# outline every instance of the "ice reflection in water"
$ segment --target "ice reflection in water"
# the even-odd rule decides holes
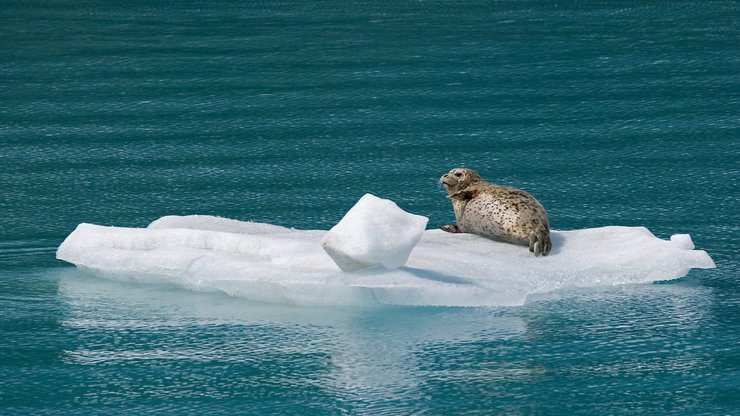
[[[104,281],[68,268],[59,280],[59,293],[67,308],[62,323],[73,339],[65,353],[65,363],[87,368],[86,380],[99,379],[101,384],[93,394],[87,388],[83,400],[108,402],[123,397],[145,399],[238,397],[250,401],[250,409],[279,411],[285,403],[313,403],[311,409],[319,414],[338,410],[407,414],[427,410],[450,412],[464,399],[481,412],[488,408],[521,411],[522,398],[537,405],[528,410],[559,410],[560,399],[588,410],[610,410],[599,403],[634,402],[652,406],[677,405],[684,409],[699,409],[701,399],[708,399],[710,383],[728,383],[713,370],[717,335],[712,311],[713,290],[686,281],[680,283],[563,290],[538,297],[523,307],[503,308],[300,307],[253,303],[219,294],[198,293],[164,287]],[[711,335],[715,342],[701,342]],[[691,388],[692,394],[679,394]]]

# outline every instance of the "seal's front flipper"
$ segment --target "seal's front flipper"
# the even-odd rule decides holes
[[[448,225],[443,225],[439,226],[440,229],[447,232],[454,233],[461,233],[460,229],[459,228],[456,224],[446,224]]]

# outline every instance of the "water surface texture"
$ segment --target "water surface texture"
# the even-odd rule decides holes
[[[740,221],[740,5],[736,2],[560,2],[538,1],[463,2],[413,1],[381,2],[320,1],[198,2],[8,1],[0,9],[0,414],[574,414],[740,414]],[[393,307],[310,307],[256,303],[216,293],[200,293],[164,286],[114,282],[87,275],[55,259],[56,248],[80,222],[139,228],[164,215],[205,214],[305,229],[329,229],[365,192],[393,200],[404,210],[429,217],[430,227],[453,221],[452,209],[436,180],[453,166],[471,166],[493,182],[525,188],[547,207],[553,229],[570,230],[611,225],[644,226],[661,238],[685,232],[715,259],[717,270],[693,270],[686,277],[665,283],[564,290],[533,299],[523,306],[492,308]]]

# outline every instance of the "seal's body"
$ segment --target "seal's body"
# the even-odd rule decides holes
[[[526,192],[518,189],[496,185],[486,182],[474,171],[464,168],[456,168],[441,177],[440,181],[452,202],[457,224],[444,225],[440,228],[446,231],[455,233],[459,232],[476,234],[493,240],[529,246],[530,251],[537,256],[549,254],[552,246],[549,234],[549,222],[544,208],[536,199]]]

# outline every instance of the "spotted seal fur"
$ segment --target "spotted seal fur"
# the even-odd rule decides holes
[[[470,233],[482,236],[493,240],[528,246],[535,256],[550,254],[552,246],[549,234],[549,222],[544,208],[535,198],[525,191],[509,187],[492,184],[484,180],[473,170],[465,168],[454,168],[439,179],[447,192],[447,196],[452,202],[457,223],[440,226],[442,230],[454,233]]]

